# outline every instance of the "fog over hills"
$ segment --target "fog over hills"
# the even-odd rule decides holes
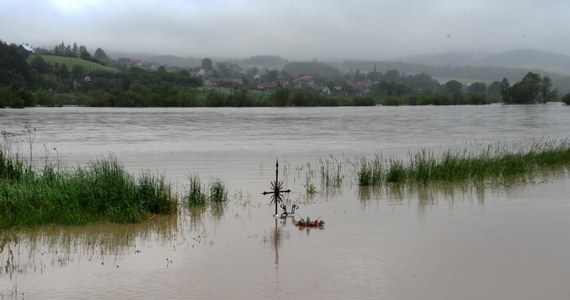
[[[310,62],[320,62],[337,68],[341,73],[358,71],[362,73],[368,73],[375,69],[379,72],[385,72],[389,70],[397,70],[404,74],[426,73],[439,79],[442,83],[450,79],[455,79],[467,84],[477,81],[488,82],[499,81],[505,78],[512,82],[518,81],[527,73],[531,71],[550,76],[553,80],[554,85],[564,92],[570,91],[570,56],[550,52],[531,49],[518,49],[510,51],[498,53],[473,52],[452,52],[430,55],[420,55],[404,57],[397,60],[368,60],[351,58],[332,60],[322,60],[315,58]],[[257,55],[245,58],[241,57],[223,58],[211,57],[214,63],[227,62],[240,66],[243,71],[254,67],[260,70],[281,70],[301,60],[290,60],[285,57],[274,55]],[[185,58],[169,55],[135,54],[119,53],[123,57],[137,58],[160,65],[185,68],[198,68],[203,57],[191,57]]]
[[[570,56],[556,53],[532,49],[518,49],[500,53],[478,52],[451,52],[436,54],[410,56],[395,60],[362,60],[348,57],[344,59],[334,60],[317,60],[332,65],[345,72],[359,70],[365,73],[372,71],[375,65],[380,73],[392,69],[407,73],[415,73],[424,72],[433,76],[490,81],[506,77],[512,80],[517,80],[530,69],[539,72],[552,73],[564,76],[570,75]],[[245,58],[236,57],[232,58],[221,58],[211,57],[214,62],[230,62],[246,68],[256,67],[260,69],[282,69],[286,63],[295,62],[286,58],[274,55],[258,55]],[[184,58],[172,55],[164,55],[115,53],[111,51],[113,56],[137,58],[161,65],[186,68],[194,68],[199,66],[202,58],[194,57]],[[477,74],[465,77],[466,72],[476,73]]]
[[[538,70],[570,75],[570,56],[546,51],[531,49],[517,49],[499,53],[481,52],[448,52],[444,53],[409,56],[393,60],[375,60],[385,64],[392,62],[395,68],[400,63],[405,63],[432,66],[457,67],[469,66],[480,67],[498,67],[519,69]],[[114,58],[125,57],[136,58],[162,65],[187,68],[198,67],[203,57],[181,57],[173,55],[164,55],[116,52],[111,50],[107,52]],[[245,66],[253,66],[270,69],[278,69],[291,60],[286,57],[274,55],[257,55],[249,57],[209,57],[216,61],[230,61]],[[361,61],[357,58],[351,57],[335,60],[320,60],[317,56],[316,60],[337,65],[342,69],[342,61]],[[370,70],[361,70],[365,72]]]
[[[33,46],[50,48],[61,43],[84,45],[92,51],[98,48],[117,51],[200,58],[246,58],[258,55],[277,55],[291,61],[360,59],[365,60],[396,60],[414,55],[471,52],[504,53],[513,49],[533,49],[570,54],[570,41],[567,37],[570,26],[568,15],[570,4],[567,0],[506,0],[496,1],[488,0],[466,1],[434,0],[415,1],[411,0],[371,0],[351,1],[329,0],[292,1],[243,0],[189,1],[126,0],[116,1],[91,0],[87,1],[52,0],[0,0],[0,39],[15,43],[27,43]]]
[[[542,70],[564,74],[570,74],[570,56],[556,53],[532,49],[516,49],[510,51],[499,53],[486,53],[478,52],[474,53],[464,52],[451,52],[429,55],[421,55],[405,57],[401,59],[402,61],[421,64],[441,66],[491,66],[511,68],[518,68]]]

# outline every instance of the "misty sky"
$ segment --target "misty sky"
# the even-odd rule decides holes
[[[62,41],[86,46],[93,53],[96,48],[127,52],[177,55],[183,57],[230,57],[243,58],[261,54],[279,55],[285,58],[302,60],[343,58],[368,59],[394,59],[408,55],[438,53],[452,51],[506,51],[518,48],[530,48],[570,54],[570,0],[484,0],[462,1],[440,0],[276,0],[209,1],[203,0],[170,1],[166,0],[119,0],[113,1],[81,0],[0,0],[0,39],[8,43],[28,43],[35,47],[51,48]]]

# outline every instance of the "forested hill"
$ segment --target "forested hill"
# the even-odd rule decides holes
[[[505,77],[510,80],[519,79],[529,71],[528,69],[516,69],[501,67],[470,66],[453,66],[433,65],[410,63],[398,61],[371,61],[349,60],[341,63],[340,68],[344,70],[359,70],[364,73],[373,71],[376,66],[377,72],[385,72],[389,70],[397,70],[403,73],[415,74],[423,72],[435,77],[439,77],[463,79],[472,79],[478,81],[490,81],[499,80]]]

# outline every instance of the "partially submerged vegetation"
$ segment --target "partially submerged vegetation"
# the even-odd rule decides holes
[[[228,192],[225,183],[219,179],[212,179],[207,189],[198,176],[190,176],[190,188],[188,193],[184,195],[174,194],[164,175],[154,174],[147,170],[136,177],[128,173],[114,156],[93,161],[84,167],[64,168],[59,161],[53,161],[47,152],[43,168],[38,168],[33,164],[32,147],[34,140],[35,129],[26,123],[24,133],[27,137],[18,137],[13,133],[2,131],[3,143],[0,143],[0,229],[35,226],[47,224],[84,224],[97,221],[106,221],[118,223],[133,223],[141,221],[153,214],[172,214],[176,212],[181,197],[189,206],[202,207],[209,203],[218,210],[223,209],[222,205],[228,201]],[[24,156],[18,151],[14,152],[20,142],[28,142],[30,155],[27,161],[20,158]]]
[[[179,196],[172,193],[171,186],[163,176],[146,171],[136,178],[124,170],[114,157],[96,160],[83,167],[68,169],[47,162],[44,168],[37,170],[16,156],[6,154],[8,150],[0,150],[0,229],[48,224],[83,224],[96,221],[106,221],[124,223],[138,222],[153,214],[171,214],[177,210]],[[296,170],[299,177],[304,170],[304,187],[308,198],[318,191],[311,179],[320,177],[320,190],[327,193],[340,187],[355,176],[359,186],[379,187],[383,185],[402,184],[450,183],[455,184],[492,182],[502,184],[518,178],[531,178],[541,172],[559,168],[566,171],[570,165],[570,140],[547,140],[528,143],[512,144],[498,143],[487,146],[474,145],[464,149],[447,150],[439,154],[425,149],[409,154],[408,159],[391,158],[385,159],[379,154],[371,158],[361,158],[359,162],[341,161],[333,157],[319,160],[319,166],[314,171],[310,164]],[[189,189],[180,199],[190,207],[202,208],[209,204],[214,209],[222,210],[228,199],[228,192],[225,183],[219,179],[211,179],[208,185],[203,184],[198,175],[189,176]],[[289,169],[286,165],[284,172],[286,177]]]
[[[193,175],[194,176],[189,176],[189,180],[190,184],[189,191],[185,198],[188,205],[192,207],[195,206],[202,206],[206,205],[208,197],[207,196],[204,188],[199,176]]]
[[[0,228],[31,226],[54,223],[59,224],[81,224],[101,220],[123,223],[137,222],[146,218],[151,214],[170,214],[177,210],[177,201],[164,177],[145,172],[137,179],[125,171],[115,158],[102,159],[91,162],[86,168],[78,167],[73,170],[66,170],[49,165],[39,171],[24,167],[22,161],[9,158],[0,150]]]
[[[531,176],[546,168],[557,166],[562,166],[570,164],[570,144],[569,140],[536,142],[526,145],[507,145],[497,144],[489,146],[478,153],[473,154],[467,151],[447,150],[437,157],[432,151],[422,150],[410,155],[408,161],[400,159],[384,159],[378,154],[372,159],[361,158],[358,173],[358,185],[363,186],[375,186],[392,183],[464,182],[470,180],[476,181],[495,180],[499,181],[526,175]]]
[[[320,162],[320,171],[321,181],[322,185],[326,188],[336,187],[340,187],[343,181],[344,177],[342,169],[343,169],[343,164],[336,159],[332,156],[330,156],[330,160],[327,159],[323,161],[321,158]]]
[[[190,186],[188,193],[184,198],[188,206],[193,207],[197,207],[204,206],[207,204],[221,204],[225,203],[228,199],[228,194],[227,189],[223,181],[219,179],[213,179],[210,183],[208,189],[202,184],[201,180],[198,175],[189,176]]]

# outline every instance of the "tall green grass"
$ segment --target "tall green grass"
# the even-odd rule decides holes
[[[20,160],[13,160],[6,156],[2,150],[0,150],[0,180],[16,180],[21,179],[24,175],[26,171],[24,168],[24,163]]]
[[[568,140],[558,141],[554,140],[521,144],[508,145],[499,143],[490,146],[477,153],[472,153],[467,150],[447,150],[437,157],[433,152],[424,149],[410,155],[408,160],[396,159],[383,160],[379,154],[372,159],[361,158],[358,174],[358,182],[360,186],[373,186],[388,183],[416,182],[423,183],[438,181],[443,182],[457,182],[469,180],[481,181],[486,180],[504,180],[520,176],[531,176],[548,167],[570,165],[570,144]]]
[[[209,201],[212,203],[222,203],[226,202],[228,198],[228,194],[227,189],[224,183],[219,179],[215,179],[210,185],[210,190]]]
[[[384,166],[382,163],[382,159],[381,155],[377,154],[372,160],[368,160],[363,157],[360,161],[360,168],[357,174],[358,180],[360,186],[373,186],[381,184],[385,181],[385,175]]]
[[[190,207],[197,206],[204,206],[207,202],[207,196],[205,192],[204,193],[204,188],[198,175],[189,176],[190,185],[188,194],[185,197],[186,202]]]
[[[193,175],[189,177],[190,183],[190,187],[188,192],[184,198],[189,207],[196,207],[203,206],[209,203],[212,204],[223,204],[228,200],[228,196],[227,187],[221,179],[213,179],[210,183],[206,194],[206,189],[204,184],[202,184],[201,180],[198,175]]]
[[[58,169],[49,165],[40,171],[31,170],[19,171],[19,167],[8,167],[22,165],[20,161],[6,162],[6,158],[2,154],[3,164],[3,174],[18,174],[18,176],[2,176],[0,183],[0,228],[31,226],[53,223],[58,224],[81,224],[101,220],[122,223],[138,222],[144,219],[150,214],[167,214],[175,212],[177,208],[177,202],[176,197],[172,195],[170,184],[166,182],[164,176],[157,176],[145,171],[138,179],[126,172],[114,157],[94,161],[84,168],[79,167],[73,170]],[[5,172],[6,168],[11,171]]]

